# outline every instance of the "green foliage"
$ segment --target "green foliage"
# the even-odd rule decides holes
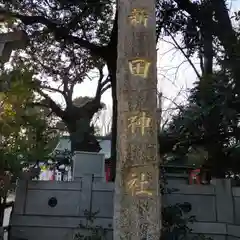
[[[177,0],[171,1],[157,1],[158,6],[157,11],[157,27],[165,34],[169,36],[173,39],[180,36],[182,41],[176,47],[180,49],[189,62],[192,63],[190,57],[197,53],[200,61],[200,70],[203,72],[196,72],[199,81],[192,90],[187,105],[179,107],[179,112],[173,118],[167,129],[161,132],[160,141],[162,155],[165,156],[170,154],[172,158],[181,159],[187,163],[190,149],[202,149],[207,152],[207,157],[200,157],[197,162],[202,159],[203,165],[211,169],[212,174],[216,177],[224,177],[226,171],[231,171],[240,172],[240,165],[236,162],[237,156],[235,154],[239,145],[239,114],[240,110],[239,99],[240,89],[239,78],[240,74],[239,67],[240,46],[239,37],[239,27],[232,27],[239,24],[239,14],[235,13],[232,17],[228,7],[227,2],[223,0],[215,1],[181,1]]]
[[[6,92],[1,93],[1,104],[2,108],[0,122],[1,148],[0,150],[2,170],[9,171],[16,176],[22,168],[20,162],[25,161],[37,162],[35,160],[43,159],[48,156],[56,142],[57,138],[57,134],[51,125],[51,120],[47,117],[45,109],[41,107],[34,106],[33,103],[36,97],[33,91],[35,87],[34,83],[32,81],[32,73],[24,68],[14,68],[3,71],[0,78],[1,82],[9,81],[10,85]]]
[[[7,82],[8,87],[0,95],[1,108],[0,123],[0,178],[3,179],[3,185],[0,194],[0,206],[1,204],[0,218],[1,224],[3,220],[4,208],[6,199],[10,191],[14,189],[17,178],[21,175],[23,167],[24,167],[30,163],[34,163],[38,160],[43,160],[52,151],[53,145],[56,139],[56,134],[52,130],[46,115],[44,109],[32,105],[35,98],[33,90],[35,86],[32,82],[32,73],[24,68],[14,68],[8,69],[2,69],[0,80],[1,85]],[[3,176],[10,176],[9,181]]]
[[[188,104],[180,109],[178,113],[173,118],[169,125],[162,132],[160,138],[161,150],[163,155],[167,153],[173,155],[177,158],[185,159],[185,162],[189,162],[189,156],[191,156],[191,160],[200,163],[196,165],[205,165],[211,169],[213,175],[220,177],[224,176],[224,172],[228,171],[239,172],[240,166],[237,162],[236,148],[239,144],[240,134],[239,117],[240,105],[239,96],[234,89],[235,84],[224,71],[220,71],[212,77],[206,77],[199,81],[191,91]],[[190,152],[195,150],[195,159]],[[164,148],[164,144],[168,146]]]
[[[73,154],[70,150],[66,149],[63,151],[59,150],[55,150],[51,155],[52,156],[50,156],[53,162],[56,163],[56,166],[59,166],[63,164],[69,166],[71,164],[72,160]]]
[[[162,223],[162,227],[161,240],[202,240],[211,240],[211,238],[207,238],[202,234],[192,234],[192,229],[187,225],[196,221],[194,216],[187,216],[191,210],[191,205],[186,202],[181,204],[179,203],[172,205],[167,206],[163,208],[162,213],[163,222]],[[84,215],[87,222],[87,225],[80,224],[79,229],[75,235],[73,240],[104,240],[106,236],[107,230],[100,226],[96,226],[94,223],[96,216],[99,212],[92,213],[85,210]]]
[[[79,232],[75,234],[74,239],[75,240],[102,240],[106,239],[106,236],[107,230],[99,226],[94,225],[94,221],[96,217],[96,215],[100,212],[98,211],[93,213],[86,210],[85,209],[84,214],[85,218],[87,222],[87,224],[86,225],[80,224],[79,228]]]
[[[197,240],[211,240],[211,238],[206,238],[204,235],[200,234],[192,234],[192,230],[189,225],[190,224],[196,221],[195,216],[190,215],[192,208],[191,204],[187,202],[183,202],[185,203],[177,203],[173,205],[171,205],[163,206],[162,211],[162,225],[161,240]],[[178,191],[178,189],[172,188],[168,188],[165,174],[165,170],[162,166],[161,169],[161,191],[162,195],[166,194],[170,194]]]
[[[161,239],[164,240],[183,240],[181,239],[188,240],[209,240],[212,238],[206,238],[204,235],[200,234],[192,234],[192,229],[187,225],[196,221],[196,220],[194,216],[187,216],[187,215],[191,210],[191,205],[188,203],[176,203],[178,204],[168,206],[163,208],[162,215],[163,220],[162,225],[162,232]]]
[[[82,83],[86,78],[91,80],[89,72],[95,68],[101,68],[104,64],[101,56],[94,55],[89,47],[93,46],[94,50],[98,50],[100,44],[105,45],[109,42],[114,8],[113,4],[111,0],[91,1],[62,1],[56,0],[44,3],[40,0],[37,4],[26,0],[14,3],[10,1],[1,1],[5,10],[1,14],[16,18],[14,24],[9,24],[9,31],[15,28],[22,29],[28,34],[30,41],[28,46],[25,50],[17,51],[14,55],[11,64],[16,68],[21,68],[22,64],[33,74],[32,79],[33,88],[35,95],[40,96],[40,99],[35,100],[35,104],[45,106],[51,109],[51,113],[61,119],[70,134],[73,135],[72,139],[76,139],[80,138],[89,143],[95,141],[91,136],[85,136],[86,130],[83,134],[76,136],[76,132],[80,133],[78,127],[77,121],[81,121],[89,126],[85,129],[91,132],[92,130],[90,123],[93,116],[102,106],[100,102],[100,98],[104,91],[107,83],[102,85],[99,80],[99,90],[96,99],[92,99],[85,104],[76,104],[73,98],[74,89],[76,85]],[[60,94],[64,102],[61,105],[51,97],[51,93]],[[88,151],[86,145],[83,150]],[[96,74],[103,76],[102,72]],[[97,77],[94,72],[93,78]],[[87,134],[92,136],[92,133]],[[75,146],[79,144],[72,144]],[[40,18],[42,19],[39,23]]]

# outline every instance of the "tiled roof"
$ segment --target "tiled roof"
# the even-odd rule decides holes
[[[98,137],[100,138],[97,138],[99,142],[101,149],[100,153],[104,153],[105,154],[105,158],[109,158],[110,157],[111,147],[111,140],[107,138],[102,137]],[[68,136],[63,136],[65,137],[61,137],[54,151],[57,150],[63,151],[67,149],[68,150],[70,151],[71,149],[71,144],[70,140]]]

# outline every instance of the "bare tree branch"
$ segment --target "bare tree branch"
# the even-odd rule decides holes
[[[12,17],[20,19],[25,25],[32,25],[36,23],[40,23],[48,27],[48,29],[52,31],[57,39],[59,40],[63,39],[70,43],[74,43],[79,45],[84,48],[90,50],[91,54],[97,56],[97,57],[101,56],[101,57],[105,58],[106,54],[106,46],[99,46],[95,44],[81,38],[75,36],[69,35],[69,29],[62,27],[56,23],[42,16],[28,16],[16,13],[14,13],[8,12],[2,9],[1,10],[1,14],[3,15],[12,16]]]
[[[48,103],[48,107],[50,107],[55,114],[59,117],[63,119],[64,119],[65,115],[64,117],[64,111],[60,108],[61,107],[57,105],[48,94],[44,93],[41,89],[37,89],[37,92],[42,96],[43,96]]]
[[[165,30],[169,35],[175,44],[176,46],[181,52],[187,60],[188,62],[191,66],[196,74],[199,80],[200,78],[201,80],[201,76],[197,70],[195,66],[191,60],[184,51],[183,49],[178,43],[173,36],[169,30],[165,28]]]
[[[101,96],[105,91],[111,87],[111,84],[107,84],[111,82],[110,81],[109,75],[103,82],[104,76],[103,71],[103,67],[99,67],[101,68],[98,68],[99,72],[99,76],[97,89],[96,91],[95,98],[100,100]]]
[[[48,86],[41,86],[41,88],[47,90],[51,92],[57,92],[63,95],[64,95],[64,92],[61,90],[57,88],[55,88]]]
[[[111,83],[108,83],[103,89],[102,87],[101,94],[101,95],[106,91],[111,88]]]

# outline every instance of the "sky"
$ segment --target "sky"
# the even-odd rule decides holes
[[[187,100],[188,90],[193,87],[193,83],[197,80],[196,74],[192,68],[186,61],[186,60],[180,51],[176,51],[173,47],[171,38],[165,38],[160,41],[157,47],[157,64],[158,90],[163,93],[163,108],[164,110],[163,115],[164,119],[169,117],[169,111],[165,111],[173,107],[173,101],[179,103]],[[74,98],[80,96],[88,96],[92,97],[95,95],[97,84],[97,78],[93,72],[93,80],[87,80],[80,84],[75,87],[74,92]],[[112,107],[111,91],[109,90],[102,95],[102,101],[106,104],[107,108],[102,114],[99,121],[105,121],[109,122],[111,118],[111,105]],[[231,12],[235,11],[240,10],[240,0],[232,0],[228,2]],[[53,94],[52,97],[59,102],[62,103],[63,101],[59,95]],[[198,62],[196,58],[192,60],[197,69],[198,67]],[[175,39],[180,43],[180,38]],[[105,72],[107,75],[107,68]]]

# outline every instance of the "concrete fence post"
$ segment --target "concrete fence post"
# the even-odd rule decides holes
[[[0,227],[0,240],[4,240],[4,228],[2,227]]]
[[[82,203],[80,209],[82,212],[79,214],[82,215],[84,214],[84,211],[91,212],[92,206],[92,189],[93,179],[93,175],[85,175],[82,179],[82,193],[81,195],[82,199]],[[86,221],[83,222],[87,223]]]
[[[25,213],[26,201],[28,185],[28,181],[24,180],[20,180],[17,182],[16,195],[16,196],[14,208],[14,213],[17,214],[23,214]]]
[[[216,193],[216,206],[217,220],[218,222],[229,223],[234,223],[234,213],[233,198],[232,193],[231,180],[229,179],[216,179],[215,191]]]

